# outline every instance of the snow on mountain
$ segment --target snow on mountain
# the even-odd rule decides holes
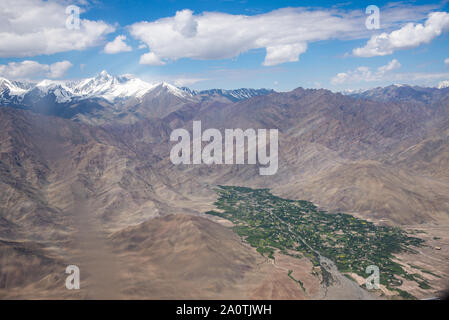
[[[254,96],[262,95],[267,94],[272,92],[274,90],[262,89],[252,89],[242,88],[240,89],[231,90],[217,89],[207,90],[200,92],[203,94],[209,94],[207,95],[216,94],[221,95],[227,97],[232,100],[241,100],[248,99]]]
[[[102,98],[110,102],[114,102],[117,99],[133,97],[139,98],[158,85],[148,83],[131,75],[126,75],[115,77],[110,75],[105,71],[103,71],[95,77],[85,79],[78,81],[65,81],[43,80],[37,83],[23,83],[9,80],[4,78],[0,78],[0,98],[6,91],[9,96],[18,96],[22,97],[27,94],[33,92],[33,94],[42,97],[51,94],[55,96],[58,103],[68,102],[74,99],[80,100],[91,98]]]
[[[65,82],[59,81],[48,80],[44,80],[38,83],[37,83],[34,89],[37,89],[37,92],[41,98],[49,94],[53,94],[56,98],[57,103],[69,102],[74,96],[72,90]]]
[[[100,98],[112,103],[118,100],[132,98],[140,99],[149,94],[156,97],[168,94],[184,99],[194,99],[195,96],[222,96],[232,101],[236,101],[250,98],[254,96],[269,94],[274,90],[266,89],[243,89],[230,90],[216,89],[199,91],[191,90],[187,88],[179,88],[166,82],[150,83],[144,81],[132,75],[112,76],[104,71],[94,77],[73,81],[65,81],[43,80],[37,83],[31,83],[12,81],[4,78],[0,78],[0,104],[8,104],[12,102],[12,98],[16,103],[22,101],[25,96],[30,96],[31,100],[42,98],[54,94],[55,102],[60,103]]]
[[[157,84],[151,84],[144,81],[131,75],[126,75],[115,77],[109,75],[106,71],[102,71],[99,75],[93,78],[88,78],[81,81],[73,88],[73,94],[79,98],[103,98],[111,102],[117,99],[133,97],[140,98],[149,91],[157,86]]]
[[[190,89],[186,87],[183,87],[179,89],[193,96],[212,96],[216,95],[225,97],[232,101],[236,101],[248,99],[255,96],[264,95],[274,92],[274,90],[270,89],[254,89],[244,88],[231,90],[219,89],[212,89],[199,91]]]
[[[160,95],[165,93],[169,93],[178,97],[183,98],[190,98],[193,96],[192,92],[189,92],[179,88],[166,82],[162,82],[158,84],[157,84],[152,91],[154,90],[155,92],[155,96]]]
[[[19,96],[23,96],[32,86],[32,85],[26,83],[15,81],[11,81],[5,78],[0,77],[0,94],[6,91],[8,91],[9,95]]]
[[[439,89],[448,88],[449,86],[449,80],[445,80],[440,82],[439,83],[437,87]]]
[[[350,95],[359,94],[364,92],[368,90],[369,89],[346,89],[340,92],[340,93],[344,95]]]

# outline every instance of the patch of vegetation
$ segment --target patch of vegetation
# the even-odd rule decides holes
[[[272,248],[268,247],[259,247],[258,246],[257,251],[264,256],[266,256],[271,259],[274,259],[273,253],[274,255],[274,250]]]
[[[344,213],[331,214],[325,211],[319,210],[313,203],[306,201],[285,199],[272,195],[268,189],[255,189],[232,186],[219,186],[216,190],[219,196],[214,205],[221,211],[210,211],[205,213],[228,219],[234,223],[234,231],[262,254],[273,258],[273,254],[277,251],[289,252],[293,256],[295,251],[310,259],[315,267],[320,265],[318,253],[331,259],[342,273],[355,273],[365,278],[368,276],[365,272],[367,266],[372,265],[378,266],[380,270],[380,283],[384,285],[389,289],[401,292],[397,287],[403,283],[395,276],[401,276],[421,284],[422,281],[404,270],[401,265],[393,261],[393,254],[405,251],[416,252],[412,247],[421,246],[424,241],[418,238],[410,236],[400,228],[385,226],[377,226],[370,222]],[[321,268],[323,280],[327,284],[330,278],[326,276],[325,270]]]
[[[419,282],[419,287],[426,290],[431,289],[431,287],[428,283],[427,281],[421,281],[423,282]]]
[[[303,291],[306,292],[306,290],[302,281],[297,279],[296,279],[292,276],[293,270],[289,270],[288,272],[288,276],[294,281],[299,284]]]
[[[428,270],[418,266],[414,265],[409,265],[413,268],[419,270],[424,273],[426,273],[438,278],[440,278],[442,277]]]
[[[416,297],[415,297],[409,293],[405,291],[401,290],[397,288],[395,290],[400,293],[399,294],[402,298],[407,299],[415,299],[416,301]]]
[[[409,233],[412,234],[425,234],[427,233],[423,230],[418,230],[414,229],[416,230],[410,230]]]

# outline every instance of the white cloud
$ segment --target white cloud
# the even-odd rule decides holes
[[[379,75],[383,75],[388,72],[393,70],[398,69],[402,66],[401,65],[397,59],[394,59],[391,61],[386,65],[379,67],[377,73]]]
[[[39,64],[38,62],[26,60],[22,62],[11,62],[6,65],[0,65],[0,75],[7,78],[16,79],[20,79],[30,77],[30,76],[41,75],[50,70],[48,65]]]
[[[60,61],[62,62],[57,62],[50,65],[49,68],[48,76],[51,78],[60,78],[74,65],[68,61]]]
[[[26,60],[21,62],[11,62],[6,65],[0,65],[0,76],[11,79],[24,79],[43,76],[51,78],[59,78],[63,76],[72,65],[69,61],[63,61],[54,63],[49,65],[47,64],[41,64],[35,61]]]
[[[142,64],[154,65],[155,66],[165,65],[165,62],[160,59],[154,52],[148,52],[150,53],[146,53],[141,56],[140,59],[139,63]]]
[[[305,52],[309,43],[322,40],[335,39],[345,40],[352,39],[364,39],[372,36],[372,31],[365,28],[366,15],[364,10],[346,10],[335,7],[328,9],[304,7],[294,8],[289,7],[262,14],[248,15],[235,15],[217,12],[205,12],[195,15],[192,11],[187,9],[176,12],[175,16],[161,18],[155,21],[135,23],[128,27],[132,36],[148,46],[150,52],[141,57],[140,62],[146,64],[161,65],[171,60],[186,58],[201,60],[230,59],[234,58],[253,49],[266,49],[266,55],[263,65],[272,66],[287,62],[298,61],[301,54]],[[432,5],[413,5],[402,2],[388,4],[381,8],[381,27],[387,32],[409,22],[422,20],[427,17],[428,12],[440,8],[442,4]]]
[[[178,78],[173,81],[173,83],[178,87],[183,87],[192,85],[199,82],[208,80],[210,79],[202,78]]]
[[[428,18],[424,24],[417,24],[409,23],[401,28],[390,33],[385,32],[377,35],[372,36],[364,47],[354,49],[352,53],[356,56],[362,57],[383,56],[391,54],[397,50],[408,49],[416,47],[422,44],[428,43],[449,29],[449,13],[443,12],[434,12],[429,14]]]
[[[307,50],[307,43],[298,43],[296,44],[291,44],[274,46],[270,46],[266,48],[266,56],[263,65],[267,66],[271,66],[279,64],[286,62],[293,62],[299,60],[299,55],[303,53]]]
[[[352,37],[355,30],[363,30],[363,15],[354,17],[354,13],[346,13],[335,10],[312,10],[301,8],[285,8],[263,14],[248,16],[214,12],[205,12],[194,16],[190,10],[178,11],[174,17],[163,18],[152,22],[141,22],[133,24],[129,28],[131,35],[145,44],[150,48],[150,52],[141,57],[140,64],[162,64],[166,61],[182,58],[189,58],[203,60],[232,58],[252,49],[265,48],[267,53],[263,65],[270,66],[293,61],[298,61],[300,55],[306,51],[308,42],[340,37]]]
[[[385,85],[389,83],[403,83],[428,86],[435,86],[439,80],[449,79],[449,72],[441,72],[437,73],[433,72],[395,72],[402,66],[395,58],[387,64],[378,68],[374,72],[371,68],[364,66],[359,67],[354,70],[349,71],[337,74],[336,76],[331,79],[331,84],[334,85],[350,84],[351,88],[360,87],[362,83],[377,82],[380,84]]]
[[[373,72],[370,67],[362,66],[357,68],[346,72],[339,73],[331,79],[331,84],[336,85],[342,84],[348,82],[352,83],[363,82],[368,82],[379,81],[391,78],[391,71],[398,69],[402,66],[401,65],[398,60],[394,59],[387,64],[378,68]]]
[[[104,52],[108,54],[113,54],[121,52],[128,52],[132,50],[130,46],[125,43],[126,37],[125,35],[119,35],[111,42],[107,43],[105,47],[104,48]]]
[[[449,65],[449,58],[446,58],[444,61],[445,64],[448,65]]]
[[[67,5],[62,2],[37,0],[2,0],[0,11],[0,57],[21,57],[55,53],[73,50],[83,50],[87,48],[101,44],[104,40],[105,35],[114,31],[114,27],[102,21],[95,21],[84,19],[80,19],[80,29],[70,30],[66,27],[66,21],[68,17],[65,11]]]
[[[187,10],[177,11],[174,20],[174,24],[173,26],[175,31],[177,31],[187,38],[193,37],[197,34],[197,30],[198,24],[197,22],[193,16],[193,12],[191,10],[185,9]]]

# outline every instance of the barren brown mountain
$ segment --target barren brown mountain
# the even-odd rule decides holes
[[[438,275],[429,279],[435,291],[443,289],[449,276],[447,261],[449,257],[449,155],[449,107],[446,96],[435,98],[431,104],[367,100],[336,94],[326,90],[307,90],[299,88],[288,93],[273,93],[233,103],[222,99],[177,103],[169,103],[174,109],[164,109],[164,100],[155,106],[150,98],[141,109],[143,118],[132,124],[118,123],[111,119],[80,122],[5,107],[0,110],[0,298],[282,298],[295,299],[326,298],[360,298],[359,287],[346,286],[344,295],[334,294],[339,290],[329,290],[328,297],[319,276],[312,276],[312,262],[306,258],[294,259],[284,255],[277,256],[274,263],[257,252],[230,230],[230,222],[203,214],[212,209],[216,196],[213,189],[217,184],[270,188],[274,194],[288,198],[308,200],[332,212],[342,211],[381,224],[400,226],[405,229],[424,231],[429,245],[441,250],[423,249],[423,254],[397,257],[407,264],[417,260],[419,265]],[[193,120],[201,120],[203,128],[279,128],[279,170],[275,176],[259,176],[257,165],[187,165],[175,166],[170,161],[170,131],[181,126],[191,131]],[[65,265],[80,265],[83,288],[78,292],[65,291]],[[410,291],[419,298],[431,294],[411,286]],[[305,291],[286,274],[293,269],[293,277],[303,282]],[[152,116],[145,116],[145,112],[153,112]]]

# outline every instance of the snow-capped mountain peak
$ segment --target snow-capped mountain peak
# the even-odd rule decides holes
[[[236,101],[243,100],[251,98],[255,96],[266,95],[275,91],[271,89],[255,89],[243,88],[230,90],[222,89],[212,89],[199,91],[190,89],[186,87],[178,88],[178,89],[183,91],[192,96],[221,96],[226,98],[232,101]]]
[[[346,89],[340,92],[340,93],[344,95],[348,95],[359,94],[364,92],[368,90],[369,89]]]
[[[110,102],[112,102],[118,99],[134,97],[140,98],[150,90],[156,86],[155,84],[151,84],[129,74],[116,77],[110,75],[105,71],[103,71],[95,77],[82,80],[73,89],[73,93],[80,98],[102,98]]]
[[[43,97],[49,94],[53,94],[55,96],[58,103],[69,102],[73,97],[73,93],[70,87],[66,83],[61,81],[47,80],[43,80],[35,85],[34,91],[36,91],[39,96]]]
[[[159,95],[164,93],[168,93],[176,96],[182,98],[191,98],[192,96],[193,95],[171,84],[164,81],[160,83],[155,85],[154,89],[155,91],[157,90]]]
[[[160,94],[168,93],[181,98],[190,98],[192,95],[166,82],[150,83],[140,79],[131,74],[127,74],[119,76],[113,76],[103,69],[97,76],[75,81],[67,81],[43,80],[37,83],[22,83],[8,80],[4,78],[0,78],[0,98],[3,96],[5,102],[10,102],[9,96],[18,96],[22,97],[28,93],[32,92],[34,97],[43,97],[49,94],[53,94],[56,98],[56,102],[61,103],[73,100],[95,99],[100,98],[112,103],[118,100],[132,98],[139,99],[151,91],[156,91]],[[7,93],[8,101],[4,97]]]
[[[122,101],[126,99],[136,99],[136,104],[143,100],[147,94],[153,98],[158,97],[173,96],[186,101],[193,101],[197,99],[202,99],[206,97],[223,97],[231,101],[237,101],[247,99],[259,95],[269,94],[273,90],[263,89],[244,89],[228,90],[216,89],[199,91],[191,90],[187,88],[179,88],[169,83],[165,82],[150,83],[130,74],[126,74],[119,76],[110,75],[107,71],[103,70],[96,76],[79,80],[69,80],[65,81],[49,80],[43,80],[37,83],[12,81],[4,78],[0,78],[0,105],[20,105],[23,103],[33,104],[40,99],[54,99],[54,103],[67,103],[80,101],[88,99],[103,99],[111,103]]]
[[[439,89],[448,88],[449,86],[449,80],[445,80],[440,82],[439,83],[437,87]]]
[[[8,91],[9,95],[19,96],[23,96],[32,86],[32,85],[25,83],[17,81],[12,81],[2,77],[0,77],[0,93],[1,95],[4,91]]]

